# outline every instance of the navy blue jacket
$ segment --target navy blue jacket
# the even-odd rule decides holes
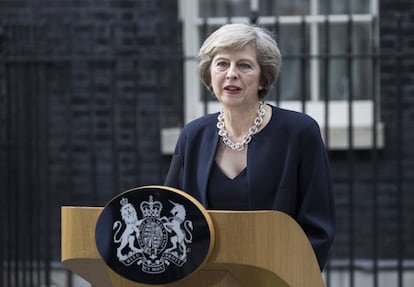
[[[308,236],[322,270],[325,264],[335,231],[335,218],[334,201],[329,164],[325,146],[322,140],[319,127],[315,120],[305,114],[282,109],[272,106],[272,117],[266,127],[254,136],[248,146],[247,159],[247,175],[249,184],[250,210],[275,210],[285,212],[296,220]],[[188,193],[197,199],[208,209],[207,194],[207,186],[209,177],[215,158],[217,148],[220,139],[217,132],[217,113],[204,116],[191,122],[184,127],[179,137],[167,176],[164,185],[175,187]]]

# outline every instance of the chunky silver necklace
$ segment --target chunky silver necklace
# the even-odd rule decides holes
[[[259,126],[262,124],[265,113],[265,105],[264,101],[260,101],[260,104],[258,110],[258,115],[255,119],[252,127],[250,127],[247,134],[243,138],[242,142],[235,143],[228,137],[224,122],[224,113],[223,109],[221,109],[217,119],[218,120],[217,125],[218,131],[218,135],[221,136],[223,143],[230,148],[235,151],[241,151],[249,144],[251,140],[253,135],[257,133]]]

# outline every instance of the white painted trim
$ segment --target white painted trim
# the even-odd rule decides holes
[[[371,14],[357,14],[349,15],[345,14],[343,15],[337,14],[339,15],[327,15],[329,16],[321,15],[292,16],[261,16],[259,19],[260,24],[266,25],[272,25],[277,21],[281,24],[300,24],[304,19],[306,23],[324,23],[327,18],[329,22],[336,23],[344,23],[350,20],[356,23],[367,23],[371,22],[374,16]],[[228,22],[228,17],[211,17],[206,19],[208,25],[222,25]],[[236,23],[244,23],[249,22],[249,17],[231,17],[231,22]],[[200,26],[204,23],[204,18],[196,18],[194,22],[195,25]]]
[[[202,106],[198,100],[200,95],[200,82],[197,75],[197,70],[196,63],[192,58],[198,53],[200,38],[199,40],[198,26],[193,24],[196,22],[196,18],[198,14],[198,0],[180,0],[180,10],[182,14],[183,26],[184,60],[185,58],[184,67],[184,77],[185,81],[184,90],[185,95],[184,98],[184,110],[185,114],[184,117],[186,122],[201,115],[203,111]]]

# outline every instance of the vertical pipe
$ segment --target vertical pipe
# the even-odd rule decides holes
[[[281,28],[280,21],[279,17],[276,17],[276,20],[274,26],[275,32],[274,36],[280,49],[281,49]],[[276,84],[276,99],[275,97],[276,105],[278,106],[280,105],[281,97],[281,89],[282,81],[278,80]],[[279,78],[281,77],[281,74],[279,74]],[[269,5],[268,3],[267,5]]]
[[[73,277],[71,271],[68,270],[66,273],[66,281],[67,285],[65,286],[69,287],[73,287]]]
[[[152,53],[151,56],[155,66],[161,67],[166,64],[164,62],[170,60],[166,58],[161,60],[160,58],[162,54],[161,49],[162,46],[160,37],[155,40],[155,48]],[[156,97],[154,102],[155,106],[155,114],[160,115],[162,114],[162,96],[164,93],[163,87],[160,85],[156,85],[155,90]],[[158,132],[156,136],[156,140],[157,144],[156,146],[158,151],[156,159],[158,163],[158,178],[162,178],[163,170],[161,164],[162,160],[161,149],[161,144],[160,133]],[[161,131],[161,117],[158,116],[155,122],[154,130]],[[162,69],[158,69],[156,73],[159,73],[159,78],[162,78]],[[158,54],[160,57],[155,56]]]
[[[373,223],[372,221],[373,231],[372,245],[373,251],[373,286],[378,287],[378,262],[379,258],[378,253],[378,238],[379,234],[378,229],[378,221],[379,223],[378,210],[379,201],[378,192],[378,170],[379,166],[378,155],[378,135],[377,135],[379,115],[378,111],[379,107],[378,99],[377,78],[378,60],[378,55],[376,33],[377,18],[375,17],[371,23],[371,31],[372,35],[371,40],[371,48],[372,56],[371,60],[372,64],[372,90],[373,112],[372,118],[373,124],[373,133],[372,138],[373,146],[371,152],[372,172],[373,216]]]
[[[111,62],[111,73],[110,71],[111,82],[110,86],[111,90],[111,129],[112,127],[111,143],[112,147],[111,152],[111,158],[113,170],[112,171],[112,195],[114,196],[119,193],[120,183],[119,177],[118,152],[118,101],[116,85],[117,84],[116,79],[117,59]],[[111,24],[111,37],[113,45],[116,43],[117,36],[116,34],[118,22],[116,21]],[[111,50],[115,51],[116,47],[114,45]]]
[[[205,116],[208,112],[208,91],[207,89],[203,84],[202,88],[203,106],[203,112]],[[206,17],[203,19],[202,32],[202,42],[207,38],[208,28],[207,18]]]
[[[306,114],[306,103],[308,91],[307,90],[307,79],[306,81],[307,73],[306,69],[307,65],[306,64],[310,59],[306,49],[307,48],[306,33],[306,21],[305,16],[302,16],[301,21],[301,32],[300,30],[301,38],[301,58],[300,56],[301,62],[301,96],[300,94],[302,108],[302,112]]]
[[[64,188],[67,194],[73,194],[74,189],[73,186],[73,154],[72,129],[73,115],[72,100],[74,93],[74,85],[72,81],[73,77],[72,73],[73,73],[74,60],[72,57],[69,62],[68,68],[66,72],[67,93],[65,93],[65,106],[64,110],[66,111],[64,123],[65,127],[65,141],[66,145],[65,149],[66,153],[66,157],[65,184]],[[73,56],[73,49],[72,51],[73,43],[73,25],[67,25],[68,37],[68,54]],[[67,287],[73,287],[72,272],[67,270],[66,274],[67,282]]]
[[[50,173],[51,163],[49,151],[50,151],[50,132],[49,134],[51,120],[50,117],[50,94],[49,89],[44,96],[44,114],[43,112],[44,117],[43,121],[44,137],[43,143],[44,143],[43,149],[44,161],[44,180],[43,201],[44,211],[43,218],[45,225],[45,231],[43,235],[44,251],[44,255],[43,259],[44,263],[44,273],[45,285],[49,287],[51,283],[51,265],[50,265],[52,257],[51,248],[52,244],[51,239],[52,238],[51,233],[52,201],[52,194],[50,186]]]
[[[19,63],[19,71],[17,81],[20,90],[18,98],[18,111],[19,115],[18,124],[18,139],[20,148],[18,154],[18,189],[17,194],[16,207],[19,207],[24,210],[20,211],[17,230],[18,238],[16,243],[17,247],[17,260],[19,263],[19,280],[22,286],[27,286],[27,258],[28,236],[24,236],[26,226],[30,226],[30,217],[28,213],[30,204],[28,192],[28,187],[27,183],[29,179],[28,175],[29,173],[30,146],[29,121],[30,117],[29,108],[29,102],[31,97],[30,92],[30,76],[27,72],[30,68],[30,60],[25,62]],[[25,24],[19,26],[18,39],[29,39],[29,26]],[[22,52],[22,57],[27,57],[29,56],[25,48]]]
[[[113,196],[119,193],[120,186],[119,173],[119,158],[118,151],[119,153],[118,142],[118,125],[119,127],[118,118],[118,96],[116,84],[116,69],[117,61],[113,61],[111,67],[111,74],[112,80],[111,78],[112,98],[111,110],[112,116],[112,162],[113,170],[112,172],[113,176]]]
[[[43,82],[41,83],[42,76],[45,70],[44,65],[37,61],[36,70],[34,74],[36,86],[35,87],[36,101],[34,104],[35,115],[34,126],[36,131],[35,135],[34,148],[35,159],[33,167],[34,167],[34,190],[40,196],[35,196],[34,206],[38,207],[34,210],[33,217],[33,227],[36,231],[33,236],[34,246],[33,245],[34,257],[34,265],[36,270],[34,278],[35,286],[40,286],[41,284],[41,232],[38,231],[42,229],[41,207],[42,183],[41,160],[42,150],[41,123],[42,91]],[[36,43],[35,46],[37,48]]]
[[[180,91],[184,91],[184,64],[186,59],[185,58],[183,49],[184,45],[183,36],[183,23],[180,19],[179,23],[178,36],[179,42],[178,46],[179,48],[179,52],[178,54],[180,55],[177,60],[180,67],[180,74],[183,75],[182,80],[183,81],[179,81],[178,90],[180,94],[180,99],[179,103],[176,104],[177,110],[178,112],[179,110],[179,115],[180,115],[178,123],[180,127],[184,122],[184,104],[183,95],[184,93]]]
[[[272,3],[275,1],[273,0],[268,0],[262,5],[265,5],[265,11],[271,11],[270,15],[271,13],[272,15],[274,10],[275,12],[275,9],[272,9],[278,4]],[[264,0],[261,1],[264,2]],[[277,14],[276,16],[278,16]]]
[[[397,270],[398,286],[403,287],[403,254],[404,250],[403,245],[404,223],[403,210],[404,206],[403,201],[403,187],[402,183],[403,179],[403,113],[404,113],[402,104],[403,100],[403,79],[404,73],[403,69],[402,48],[403,34],[402,27],[403,17],[400,13],[397,17],[397,37],[396,58],[397,80],[396,78],[397,108],[397,154],[396,158],[397,162],[397,237]]]
[[[140,155],[139,138],[140,126],[139,103],[139,85],[137,80],[135,80],[134,83],[134,119],[135,129],[134,133],[135,161],[136,170],[135,171],[136,176],[135,178],[137,186],[141,185],[140,180],[140,176],[141,172],[140,167]],[[133,63],[133,67],[134,79],[139,79],[139,75],[138,71],[139,67],[139,59],[135,59]]]
[[[26,101],[27,116],[26,129],[28,138],[27,143],[27,181],[26,190],[28,191],[27,222],[30,229],[30,234],[33,234],[37,231],[33,229],[34,224],[34,220],[33,216],[35,208],[33,204],[35,200],[35,193],[32,191],[35,190],[34,173],[34,167],[35,153],[34,149],[35,143],[36,126],[34,124],[37,97],[36,90],[35,71],[37,63],[36,58],[34,53],[35,49],[35,42],[34,38],[35,34],[35,26],[32,22],[29,28],[30,62],[27,70],[29,81],[28,98]],[[34,241],[32,236],[28,236],[27,240],[25,261],[26,263],[26,269],[27,277],[24,286],[34,286],[33,274],[34,272],[33,261],[34,263],[33,251]]]
[[[7,119],[5,116],[5,105],[6,96],[0,90],[0,102],[2,103],[0,106],[0,134],[1,132],[0,141],[0,190],[7,190],[5,186],[7,165],[6,156],[7,152],[5,131],[7,124]],[[0,286],[5,285],[4,281],[5,259],[5,251],[6,247],[5,234],[8,232],[5,228],[6,206],[5,200],[1,200],[0,203],[0,271]],[[0,41],[0,73],[4,73],[4,64],[2,56],[1,45]],[[0,84],[0,88],[5,83],[1,79]]]
[[[7,163],[6,159],[7,149],[5,137],[4,132],[7,126],[5,114],[5,105],[0,105],[0,116],[3,120],[0,120],[0,129],[1,133],[0,140],[0,190],[8,190],[6,186],[6,177]],[[7,230],[5,228],[6,224],[5,220],[6,216],[6,204],[5,200],[1,200],[0,203],[0,271],[0,286],[5,286],[5,279],[4,275],[5,271],[5,256],[6,244],[5,235],[7,234]],[[0,53],[0,69],[3,69],[3,60]],[[0,93],[0,101],[4,104],[5,99],[2,93]],[[0,52],[1,54],[1,47]]]
[[[11,103],[11,142],[12,146],[11,165],[11,188],[10,190],[12,194],[11,201],[9,202],[10,206],[11,221],[12,225],[9,231],[11,234],[10,247],[12,251],[11,255],[12,277],[13,283],[17,286],[19,285],[18,254],[17,248],[18,242],[18,226],[19,214],[17,211],[18,190],[19,165],[18,158],[20,144],[18,140],[18,123],[19,113],[18,109],[19,95],[18,91],[19,91],[18,85],[16,81],[18,73],[18,67],[17,60],[12,63],[13,68],[12,68],[10,85],[13,96],[13,99]],[[18,28],[15,24],[12,31],[12,41],[18,42],[16,38]],[[16,60],[17,55],[14,55]]]
[[[330,89],[330,55],[331,51],[330,42],[330,28],[329,15],[331,12],[331,1],[327,1],[326,6],[324,28],[325,26],[324,35],[324,55],[323,59],[324,71],[324,81],[323,85],[324,103],[324,124],[325,128],[324,132],[325,144],[329,152],[330,146],[330,132],[329,117]],[[326,285],[331,287],[331,261],[329,256],[328,263],[325,268],[326,280]]]
[[[232,4],[230,0],[225,0],[225,9],[226,13],[227,23],[231,23],[232,11],[232,7],[231,3]]]
[[[96,199],[99,195],[97,189],[97,172],[96,167],[97,169],[96,158],[96,128],[95,130],[96,124],[96,117],[95,104],[96,100],[95,87],[95,67],[94,62],[92,58],[88,63],[88,70],[89,68],[88,76],[90,77],[89,86],[89,91],[90,97],[89,102],[89,115],[90,119],[89,134],[89,146],[90,154],[91,176],[90,174],[91,180],[92,194]]]
[[[49,151],[50,149],[50,136],[49,132],[50,124],[50,111],[49,107],[50,103],[50,87],[47,86],[49,73],[54,73],[54,66],[47,60],[42,67],[42,70],[38,74],[39,92],[40,90],[37,107],[39,116],[38,128],[39,128],[38,146],[39,154],[38,174],[39,178],[38,199],[38,213],[39,229],[38,256],[39,256],[38,263],[39,281],[46,287],[50,286],[51,241],[51,231],[52,199],[53,195],[50,186],[50,164],[51,164]]]
[[[319,27],[321,24],[317,21],[310,21],[309,26],[309,40],[307,46],[309,46],[307,53],[311,56],[308,57],[308,78],[309,86],[307,90],[309,90],[309,96],[308,101],[321,101],[321,94],[320,77],[321,79],[320,70],[320,64],[321,64],[319,55],[320,51],[320,44],[321,46]],[[309,6],[310,4],[310,15],[315,16],[320,14],[319,7],[319,0],[311,0]]]
[[[4,49],[5,45],[4,40],[4,26],[0,21],[0,75],[4,75],[4,77],[0,77],[0,144],[0,190],[7,190],[5,185],[6,177],[6,172],[7,168],[6,161],[7,148],[6,141],[6,135],[5,131],[7,126],[6,107],[6,94],[4,93],[5,87],[5,68]],[[5,202],[3,199],[0,203],[0,271],[0,285],[5,285],[4,280],[4,258],[6,245],[5,238],[4,239],[6,233],[4,220],[6,215],[5,212]]]
[[[209,8],[205,7],[208,12],[205,14],[205,17],[209,17],[211,15],[206,15],[209,11],[212,15],[219,15],[220,11],[219,10],[220,6],[218,5],[217,4],[218,0],[212,0],[207,2],[211,5],[210,6]]]
[[[20,180],[19,180],[23,173],[21,170],[20,156],[22,152],[22,146],[23,142],[20,137],[21,131],[21,123],[20,118],[21,108],[20,106],[22,97],[20,84],[18,81],[21,76],[22,69],[18,62],[19,54],[17,54],[13,79],[13,89],[15,92],[14,115],[14,142],[15,146],[14,159],[13,186],[13,192],[12,209],[14,225],[13,236],[13,253],[14,273],[15,283],[18,287],[21,283],[21,270],[19,258],[20,256],[20,243],[19,228],[21,217],[21,215],[17,208],[20,195]],[[16,25],[15,28],[14,40],[19,41],[19,36],[21,29],[21,25]]]
[[[45,64],[43,63],[38,65],[35,75],[37,91],[37,96],[35,108],[36,120],[35,119],[36,129],[36,141],[35,145],[36,155],[36,160],[34,168],[35,170],[35,183],[36,187],[35,189],[37,194],[36,199],[36,208],[34,216],[36,233],[34,235],[35,249],[35,257],[36,275],[35,284],[41,285],[43,284],[42,267],[42,258],[43,246],[42,237],[44,232],[43,217],[43,196],[44,188],[43,184],[44,174],[43,172],[44,166],[42,162],[43,158],[43,145],[44,143],[42,127],[43,105],[44,82],[40,82],[44,79]]]
[[[329,94],[330,88],[330,55],[331,51],[330,44],[330,24],[329,20],[330,6],[330,0],[327,4],[328,6],[327,11],[325,15],[325,20],[324,27],[325,25],[324,41],[325,39],[324,48],[324,63],[323,61],[324,67],[324,73],[325,73],[323,86],[324,92],[323,90],[324,98],[324,119],[325,127],[324,134],[326,147],[329,149],[330,145],[329,136],[329,114],[330,92]]]
[[[352,76],[353,56],[352,39],[353,41],[353,23],[350,12],[353,10],[349,9],[349,16],[347,24],[347,37],[348,41],[347,46],[347,68],[348,88],[347,86],[348,94],[348,152],[347,156],[348,160],[348,178],[349,214],[348,218],[349,222],[349,257],[350,287],[354,286],[355,258],[355,231],[354,212],[355,208],[354,195],[354,184],[355,178],[354,169],[355,161],[354,163],[353,138],[353,133],[354,129],[353,124],[353,80]]]
[[[11,213],[11,202],[13,190],[12,189],[12,164],[13,160],[12,157],[13,153],[12,132],[13,127],[12,108],[13,95],[12,94],[11,81],[12,67],[10,57],[10,53],[7,54],[5,70],[6,78],[5,84],[6,100],[6,132],[5,130],[6,138],[6,147],[7,151],[6,156],[6,163],[5,190],[7,190],[5,198],[6,205],[5,214],[5,240],[6,244],[5,255],[6,265],[5,286],[12,286],[11,275],[12,274],[11,265],[12,258],[11,257],[12,244],[11,229],[12,225],[11,220],[12,220]],[[11,26],[6,26],[5,31],[6,38],[11,43]],[[7,52],[12,51],[9,48]]]
[[[34,244],[35,242],[33,236],[36,232],[34,218],[35,206],[35,193],[32,191],[36,191],[35,172],[36,151],[35,153],[37,127],[35,119],[36,117],[36,104],[38,93],[37,95],[36,82],[36,65],[37,67],[36,55],[35,38],[36,26],[32,23],[30,31],[30,44],[32,53],[31,56],[31,60],[29,69],[30,77],[30,88],[28,104],[29,115],[28,128],[28,134],[30,134],[29,157],[28,161],[29,171],[28,173],[29,177],[30,186],[28,198],[29,203],[28,210],[29,208],[30,221],[29,225],[31,236],[28,236],[28,252],[27,256],[29,277],[28,280],[28,286],[34,286]]]
[[[75,64],[75,61],[72,57],[69,62],[70,63],[67,72],[67,79],[70,79],[68,83],[67,91],[68,91],[65,95],[65,112],[66,110],[65,125],[66,153],[67,157],[66,161],[65,180],[65,189],[68,194],[73,194],[74,190],[74,174],[73,143],[73,111],[72,100],[75,93],[74,88],[74,83],[71,81],[74,77],[73,72]],[[73,55],[73,45],[74,33],[72,25],[68,25],[68,35],[69,55]]]
[[[27,226],[32,226],[31,217],[31,198],[34,194],[30,191],[31,185],[27,183],[31,180],[30,176],[31,152],[31,130],[30,126],[31,122],[31,113],[32,89],[32,81],[31,74],[27,71],[30,71],[32,66],[33,61],[29,53],[30,61],[23,65],[24,70],[21,84],[23,88],[22,115],[23,113],[22,132],[22,138],[24,142],[24,151],[22,160],[23,168],[23,180],[19,180],[22,184],[22,194],[23,198],[20,199],[20,204],[23,200],[24,211],[23,214],[23,218],[20,231],[20,235],[23,239],[21,244],[22,248],[21,252],[22,268],[22,286],[28,286],[28,277],[29,273],[28,256],[31,241],[30,236],[24,236]],[[31,26],[25,26],[24,34],[27,39],[31,39]],[[24,79],[28,79],[25,84]]]

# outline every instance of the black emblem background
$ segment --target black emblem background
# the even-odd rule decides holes
[[[146,284],[168,284],[182,279],[194,272],[205,260],[208,254],[211,240],[211,232],[207,221],[200,209],[190,200],[180,194],[159,186],[161,187],[151,187],[135,188],[120,194],[112,199],[104,208],[97,221],[95,232],[95,237],[97,249],[105,263],[115,272],[121,276],[135,282]],[[164,205],[160,216],[171,217],[170,211],[173,206],[168,200],[181,204],[186,208],[186,219],[192,221],[193,226],[192,235],[192,242],[187,246],[192,249],[187,254],[187,258],[185,263],[180,267],[173,264],[166,265],[164,273],[156,274],[151,274],[143,272],[140,265],[135,263],[130,266],[127,266],[120,262],[117,256],[117,248],[119,244],[113,242],[114,231],[113,230],[113,223],[117,221],[121,221],[124,229],[124,222],[121,216],[120,210],[121,206],[120,201],[123,198],[127,198],[129,202],[135,207],[139,219],[143,218],[139,205],[143,201],[148,201],[151,194],[154,201],[159,201]]]

